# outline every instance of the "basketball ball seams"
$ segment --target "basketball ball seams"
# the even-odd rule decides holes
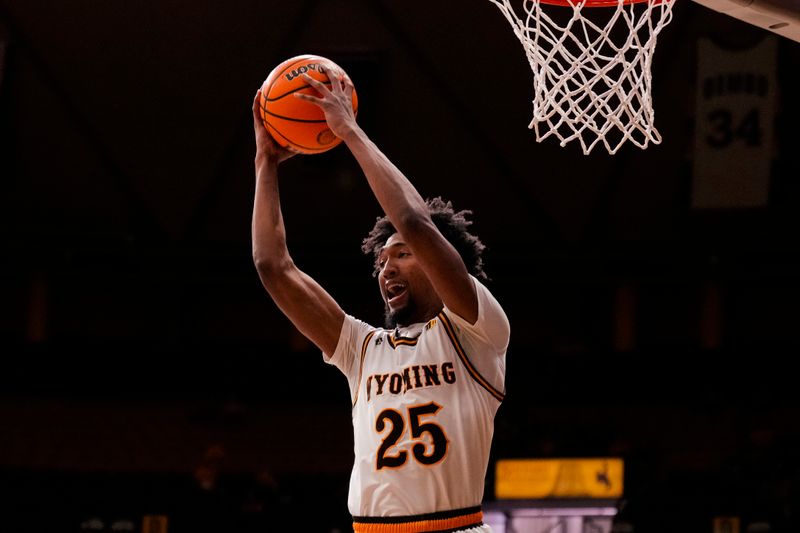
[[[286,92],[286,93],[273,97],[265,97],[265,101],[269,102],[273,102],[281,99],[288,95],[292,94],[303,89],[311,87],[310,85],[306,84]],[[329,80],[328,82],[322,82],[326,87],[330,87],[331,84]],[[268,93],[273,89],[271,84],[267,92]],[[321,79],[317,81],[322,81]]]
[[[322,147],[311,147],[302,145],[292,140],[285,135],[272,124],[265,121],[265,123],[269,129],[276,133],[286,141],[292,145],[299,148],[313,152],[324,151]]]
[[[326,119],[306,119],[294,118],[280,115],[276,113],[268,111],[262,107],[262,110],[264,110],[265,114],[284,120],[293,122],[312,123],[327,123]]]

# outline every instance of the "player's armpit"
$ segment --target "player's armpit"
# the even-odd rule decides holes
[[[325,353],[333,353],[337,345],[345,314],[336,301],[312,278],[303,272],[290,261],[280,267],[273,267],[258,266],[258,271],[263,285],[280,309],[300,332]]]

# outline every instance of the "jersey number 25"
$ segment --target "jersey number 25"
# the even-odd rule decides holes
[[[424,465],[432,465],[442,460],[446,454],[448,445],[448,440],[442,428],[433,422],[422,422],[421,417],[435,415],[442,407],[432,401],[431,403],[409,407],[407,411],[407,418],[412,439],[420,442],[415,442],[411,448],[414,459]],[[379,470],[383,468],[395,468],[403,466],[408,458],[408,450],[400,450],[394,455],[388,455],[389,449],[395,445],[404,433],[406,424],[406,418],[398,411],[391,409],[385,409],[378,416],[374,427],[378,433],[383,433],[387,427],[387,421],[392,425],[389,432],[383,439],[377,453],[376,468]],[[431,436],[432,448],[427,454],[427,446],[422,440],[426,433]]]

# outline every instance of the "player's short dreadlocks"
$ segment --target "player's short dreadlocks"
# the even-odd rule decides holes
[[[473,223],[465,218],[473,213],[468,210],[455,212],[450,201],[445,201],[439,197],[431,199],[425,201],[433,222],[446,239],[454,246],[461,256],[469,272],[476,277],[482,279],[488,278],[483,269],[482,253],[485,247],[478,237],[469,232],[468,227]],[[397,231],[385,215],[378,218],[373,228],[362,243],[362,250],[364,254],[372,254],[375,260],[375,267],[374,276],[378,273],[378,258],[381,250],[390,236]]]

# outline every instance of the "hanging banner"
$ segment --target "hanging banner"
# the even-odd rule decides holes
[[[777,43],[775,37],[769,36],[753,48],[745,50],[729,50],[721,48],[709,39],[699,39],[698,44],[698,67],[692,197],[692,207],[697,208],[750,208],[763,207],[767,205],[773,150],[773,126],[775,110],[776,88]]]
[[[495,498],[501,499],[585,498],[596,498],[605,499],[622,497],[623,491],[624,460],[620,458],[570,458],[568,459],[501,459],[496,462]]]

